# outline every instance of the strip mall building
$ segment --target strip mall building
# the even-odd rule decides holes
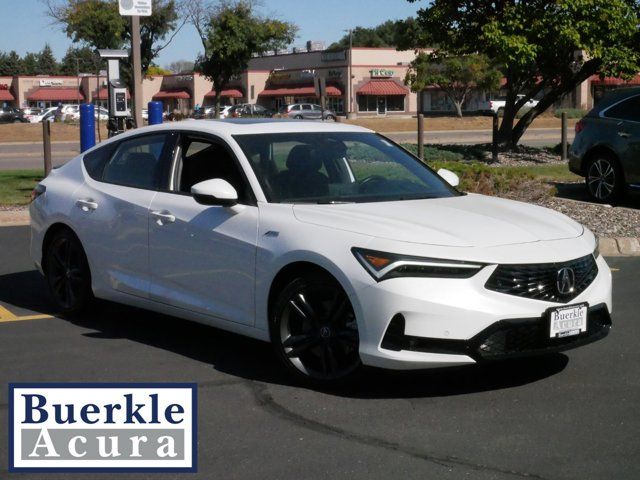
[[[319,87],[324,84],[326,106],[340,114],[351,112],[360,116],[399,115],[412,115],[420,111],[424,113],[454,112],[453,105],[440,88],[432,87],[418,93],[412,91],[403,83],[409,64],[415,57],[414,51],[398,51],[388,48],[353,48],[351,55],[347,51],[308,51],[260,56],[252,59],[247,70],[240,76],[232,80],[221,94],[223,104],[244,103],[256,103],[275,110],[285,104],[302,102],[319,103]],[[104,104],[106,100],[106,78],[87,75],[79,77],[68,76],[30,76],[0,77],[0,103],[16,106],[51,106],[60,103],[94,102]],[[163,101],[166,110],[188,112],[199,106],[214,105],[216,94],[210,81],[198,74],[182,74],[146,77],[143,82],[143,104],[153,100]],[[619,79],[592,77],[576,88],[559,106],[588,109],[609,89],[630,85],[640,85],[640,75],[630,82],[624,82]],[[466,111],[476,111],[489,94],[477,90],[468,100],[465,106]]]

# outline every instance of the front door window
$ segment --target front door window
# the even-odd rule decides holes
[[[382,115],[386,114],[386,97],[384,96],[378,96],[377,99],[377,110],[378,114]]]

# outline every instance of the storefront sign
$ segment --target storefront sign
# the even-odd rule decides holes
[[[58,86],[62,86],[64,81],[60,80],[46,79],[41,79],[38,84],[42,87]]]
[[[322,52],[321,57],[321,61],[324,62],[342,61],[346,60],[346,50],[340,50],[342,51],[328,52]]]
[[[393,76],[395,72],[393,70],[383,69],[373,69],[369,71],[371,77],[386,78],[392,77]]]
[[[342,78],[343,72],[342,70],[334,69],[330,69],[327,74],[327,78]]]
[[[312,81],[314,77],[314,71],[310,70],[301,70],[299,71],[273,71],[269,77],[269,81],[273,83],[292,82],[305,82]]]

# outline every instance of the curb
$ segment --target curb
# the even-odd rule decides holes
[[[640,238],[630,237],[599,237],[599,247],[600,251],[603,256],[640,256]],[[0,211],[0,227],[21,226],[29,225],[30,219],[28,210],[17,210],[15,211]]]

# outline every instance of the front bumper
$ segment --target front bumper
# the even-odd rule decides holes
[[[359,324],[360,336],[360,353],[363,364],[392,369],[417,369],[470,364],[486,360],[514,357],[565,350],[595,341],[607,335],[611,324],[611,273],[604,259],[601,255],[597,260],[598,274],[591,284],[579,295],[567,304],[575,304],[586,302],[590,305],[587,332],[577,336],[560,339],[548,339],[547,309],[564,304],[519,297],[486,289],[485,284],[495,267],[487,267],[470,279],[401,278],[387,280],[365,288],[356,293],[363,325]],[[402,318],[402,329],[391,324]]]

